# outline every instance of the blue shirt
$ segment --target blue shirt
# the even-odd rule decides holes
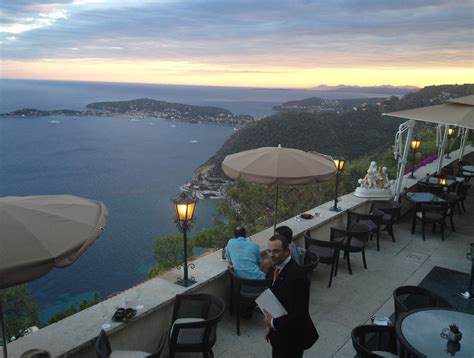
[[[248,240],[244,237],[238,237],[240,238],[230,239],[228,242],[226,251],[227,257],[232,263],[235,273],[239,276],[246,279],[265,279],[265,273],[261,271],[260,266],[262,259],[260,254],[260,250],[258,245]]]

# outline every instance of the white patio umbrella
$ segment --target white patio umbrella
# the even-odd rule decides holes
[[[276,184],[276,190],[274,228],[276,228],[278,208],[278,184],[296,185],[330,180],[336,173],[336,168],[331,157],[318,153],[312,153],[290,148],[283,148],[279,145],[278,147],[263,147],[251,150],[244,151],[226,156],[222,163],[222,168],[225,174],[233,179],[242,179],[249,182],[264,184]]]
[[[43,276],[55,267],[60,268],[66,267],[74,263],[101,234],[107,221],[108,211],[104,204],[100,202],[69,195],[47,196],[7,197],[0,198],[0,289],[6,288],[21,284]],[[3,324],[3,317],[2,302],[0,302],[0,323],[2,331],[4,357],[7,357],[6,340],[6,333]]]

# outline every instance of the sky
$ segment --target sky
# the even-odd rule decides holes
[[[0,5],[0,78],[96,81],[201,85],[289,88],[309,88],[321,85],[413,85],[422,87],[428,85],[474,83],[474,0],[319,0],[270,0],[35,0],[1,0]]]

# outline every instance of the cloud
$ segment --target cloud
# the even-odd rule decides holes
[[[13,16],[14,21],[3,20],[0,29],[5,36],[15,34],[16,40],[4,42],[3,57],[12,60],[30,60],[46,58],[69,59],[89,58],[170,61],[236,66],[236,71],[258,71],[258,67],[301,67],[305,68],[364,64],[368,66],[398,65],[403,66],[460,66],[472,62],[473,36],[471,1],[434,1],[355,0],[337,1],[284,0],[258,1],[214,0],[150,1],[75,0],[37,1],[18,0],[6,6],[6,14],[22,14]]]

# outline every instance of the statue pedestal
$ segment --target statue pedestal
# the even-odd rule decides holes
[[[363,198],[368,198],[387,199],[391,199],[393,195],[392,194],[390,189],[384,189],[374,188],[370,189],[359,187],[355,190],[354,194],[355,196]]]

